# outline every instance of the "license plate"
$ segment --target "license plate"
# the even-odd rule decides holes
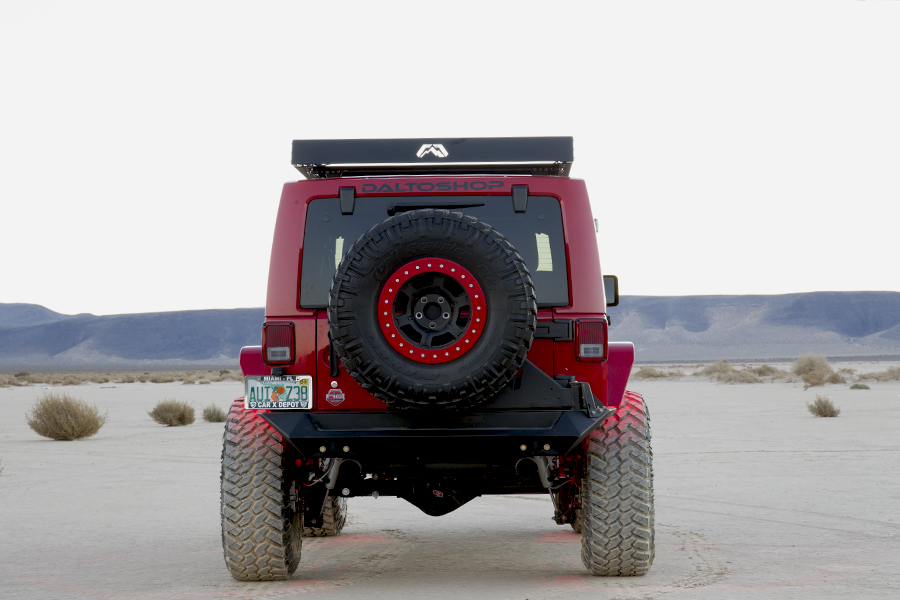
[[[284,376],[245,376],[245,408],[249,409],[308,410],[312,409],[312,377],[305,375],[288,375]]]

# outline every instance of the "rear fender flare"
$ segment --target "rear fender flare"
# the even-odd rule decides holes
[[[607,406],[619,406],[624,396],[634,361],[635,355],[634,345],[630,342],[608,342],[608,353]]]

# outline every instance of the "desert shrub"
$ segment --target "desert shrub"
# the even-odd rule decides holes
[[[663,378],[668,375],[664,372],[659,370],[653,367],[649,367],[643,366],[638,371],[633,374],[633,377],[637,379],[659,378]]]
[[[220,370],[219,373],[220,376],[229,375],[230,375],[231,371],[229,370]]]
[[[828,375],[821,371],[811,371],[802,375],[801,378],[805,384],[804,389],[808,389],[810,387],[824,386],[826,382]]]
[[[108,418],[106,414],[101,415],[96,405],[89,404],[66,393],[60,394],[49,393],[37,399],[30,413],[26,413],[27,423],[35,432],[42,436],[57,440],[73,440],[89,437],[97,433],[106,422]]]
[[[168,426],[177,426],[188,425],[194,422],[195,418],[195,412],[194,408],[184,401],[173,400],[165,399],[157,404],[152,411],[147,412],[157,423]]]
[[[744,370],[734,370],[730,372],[721,373],[716,376],[716,380],[723,383],[729,383],[733,384],[738,383],[762,383],[762,379],[751,370],[746,369]]]
[[[198,381],[197,384],[210,384],[211,382],[209,380],[205,379]]]
[[[814,403],[807,403],[807,407],[810,413],[817,417],[837,417],[840,413],[840,409],[836,407],[830,399],[826,396],[821,396],[817,395]]]
[[[833,384],[842,384],[846,383],[846,379],[839,373],[833,372],[826,377],[826,383]]]
[[[136,378],[138,382],[142,383],[146,383],[148,380],[148,378],[146,374],[141,374],[143,375],[138,375]]]
[[[24,372],[15,373],[14,377],[19,378],[24,378],[29,376],[31,374],[27,372],[22,371]]]
[[[823,372],[826,376],[832,372],[832,368],[825,356],[809,353],[798,358],[794,363],[792,368],[793,374],[803,377],[805,374],[813,372]]]
[[[164,374],[158,374],[153,376],[148,380],[152,383],[171,383],[175,381],[174,377]]]
[[[858,389],[863,390],[869,390],[870,388],[868,385],[860,383],[855,383],[849,387],[852,390]]]
[[[865,380],[873,380],[882,382],[896,380],[900,380],[900,366],[895,366],[889,368],[884,371],[864,374],[860,375],[858,379]]]
[[[694,374],[699,375],[715,377],[722,373],[729,373],[734,371],[733,366],[728,362],[724,360],[719,360],[704,367]]]
[[[128,383],[134,383],[136,380],[134,376],[130,375],[121,375],[117,381],[119,383],[127,384]]]
[[[212,404],[204,408],[202,415],[204,420],[208,422],[226,422],[226,413],[219,407],[213,404]]]
[[[66,375],[61,378],[62,385],[79,385],[83,382],[79,377],[71,375]]]
[[[754,368],[735,369],[732,364],[724,360],[719,360],[714,363],[704,367],[699,371],[694,374],[699,375],[705,375],[718,382],[734,384],[739,383],[762,383],[762,380]]]
[[[88,377],[91,382],[103,384],[103,383],[107,383],[110,381],[108,376],[95,374]]]
[[[784,372],[775,367],[765,364],[758,367],[751,369],[754,374],[760,377],[768,377],[778,375]]]
[[[838,372],[844,374],[848,375],[852,375],[856,373],[856,370],[852,368],[845,367],[843,368],[838,369]]]

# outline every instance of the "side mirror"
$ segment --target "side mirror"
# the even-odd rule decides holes
[[[618,280],[617,276],[611,275],[603,275],[603,281],[607,307],[615,306],[619,303]]]

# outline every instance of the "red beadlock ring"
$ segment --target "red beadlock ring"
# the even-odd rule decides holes
[[[485,329],[487,308],[483,289],[473,274],[457,263],[445,259],[433,258],[421,258],[408,263],[397,270],[389,277],[381,291],[378,302],[378,320],[383,335],[392,348],[407,359],[423,364],[441,364],[450,362],[464,355],[473,348]],[[459,329],[459,335],[450,343],[443,344],[438,348],[426,347],[412,341],[402,329],[406,325],[416,327],[412,322],[416,314],[414,308],[400,309],[397,305],[398,296],[406,284],[416,276],[431,273],[442,275],[445,281],[449,278],[452,287],[463,288],[463,294],[453,295],[448,291],[443,295],[453,298],[457,305],[452,308],[459,314],[461,305],[470,306],[467,322],[464,316],[452,314],[446,333],[455,333]],[[414,301],[407,296],[408,305]],[[458,324],[465,321],[465,327]],[[436,297],[441,293],[432,292]],[[441,334],[439,329],[435,334]]]

